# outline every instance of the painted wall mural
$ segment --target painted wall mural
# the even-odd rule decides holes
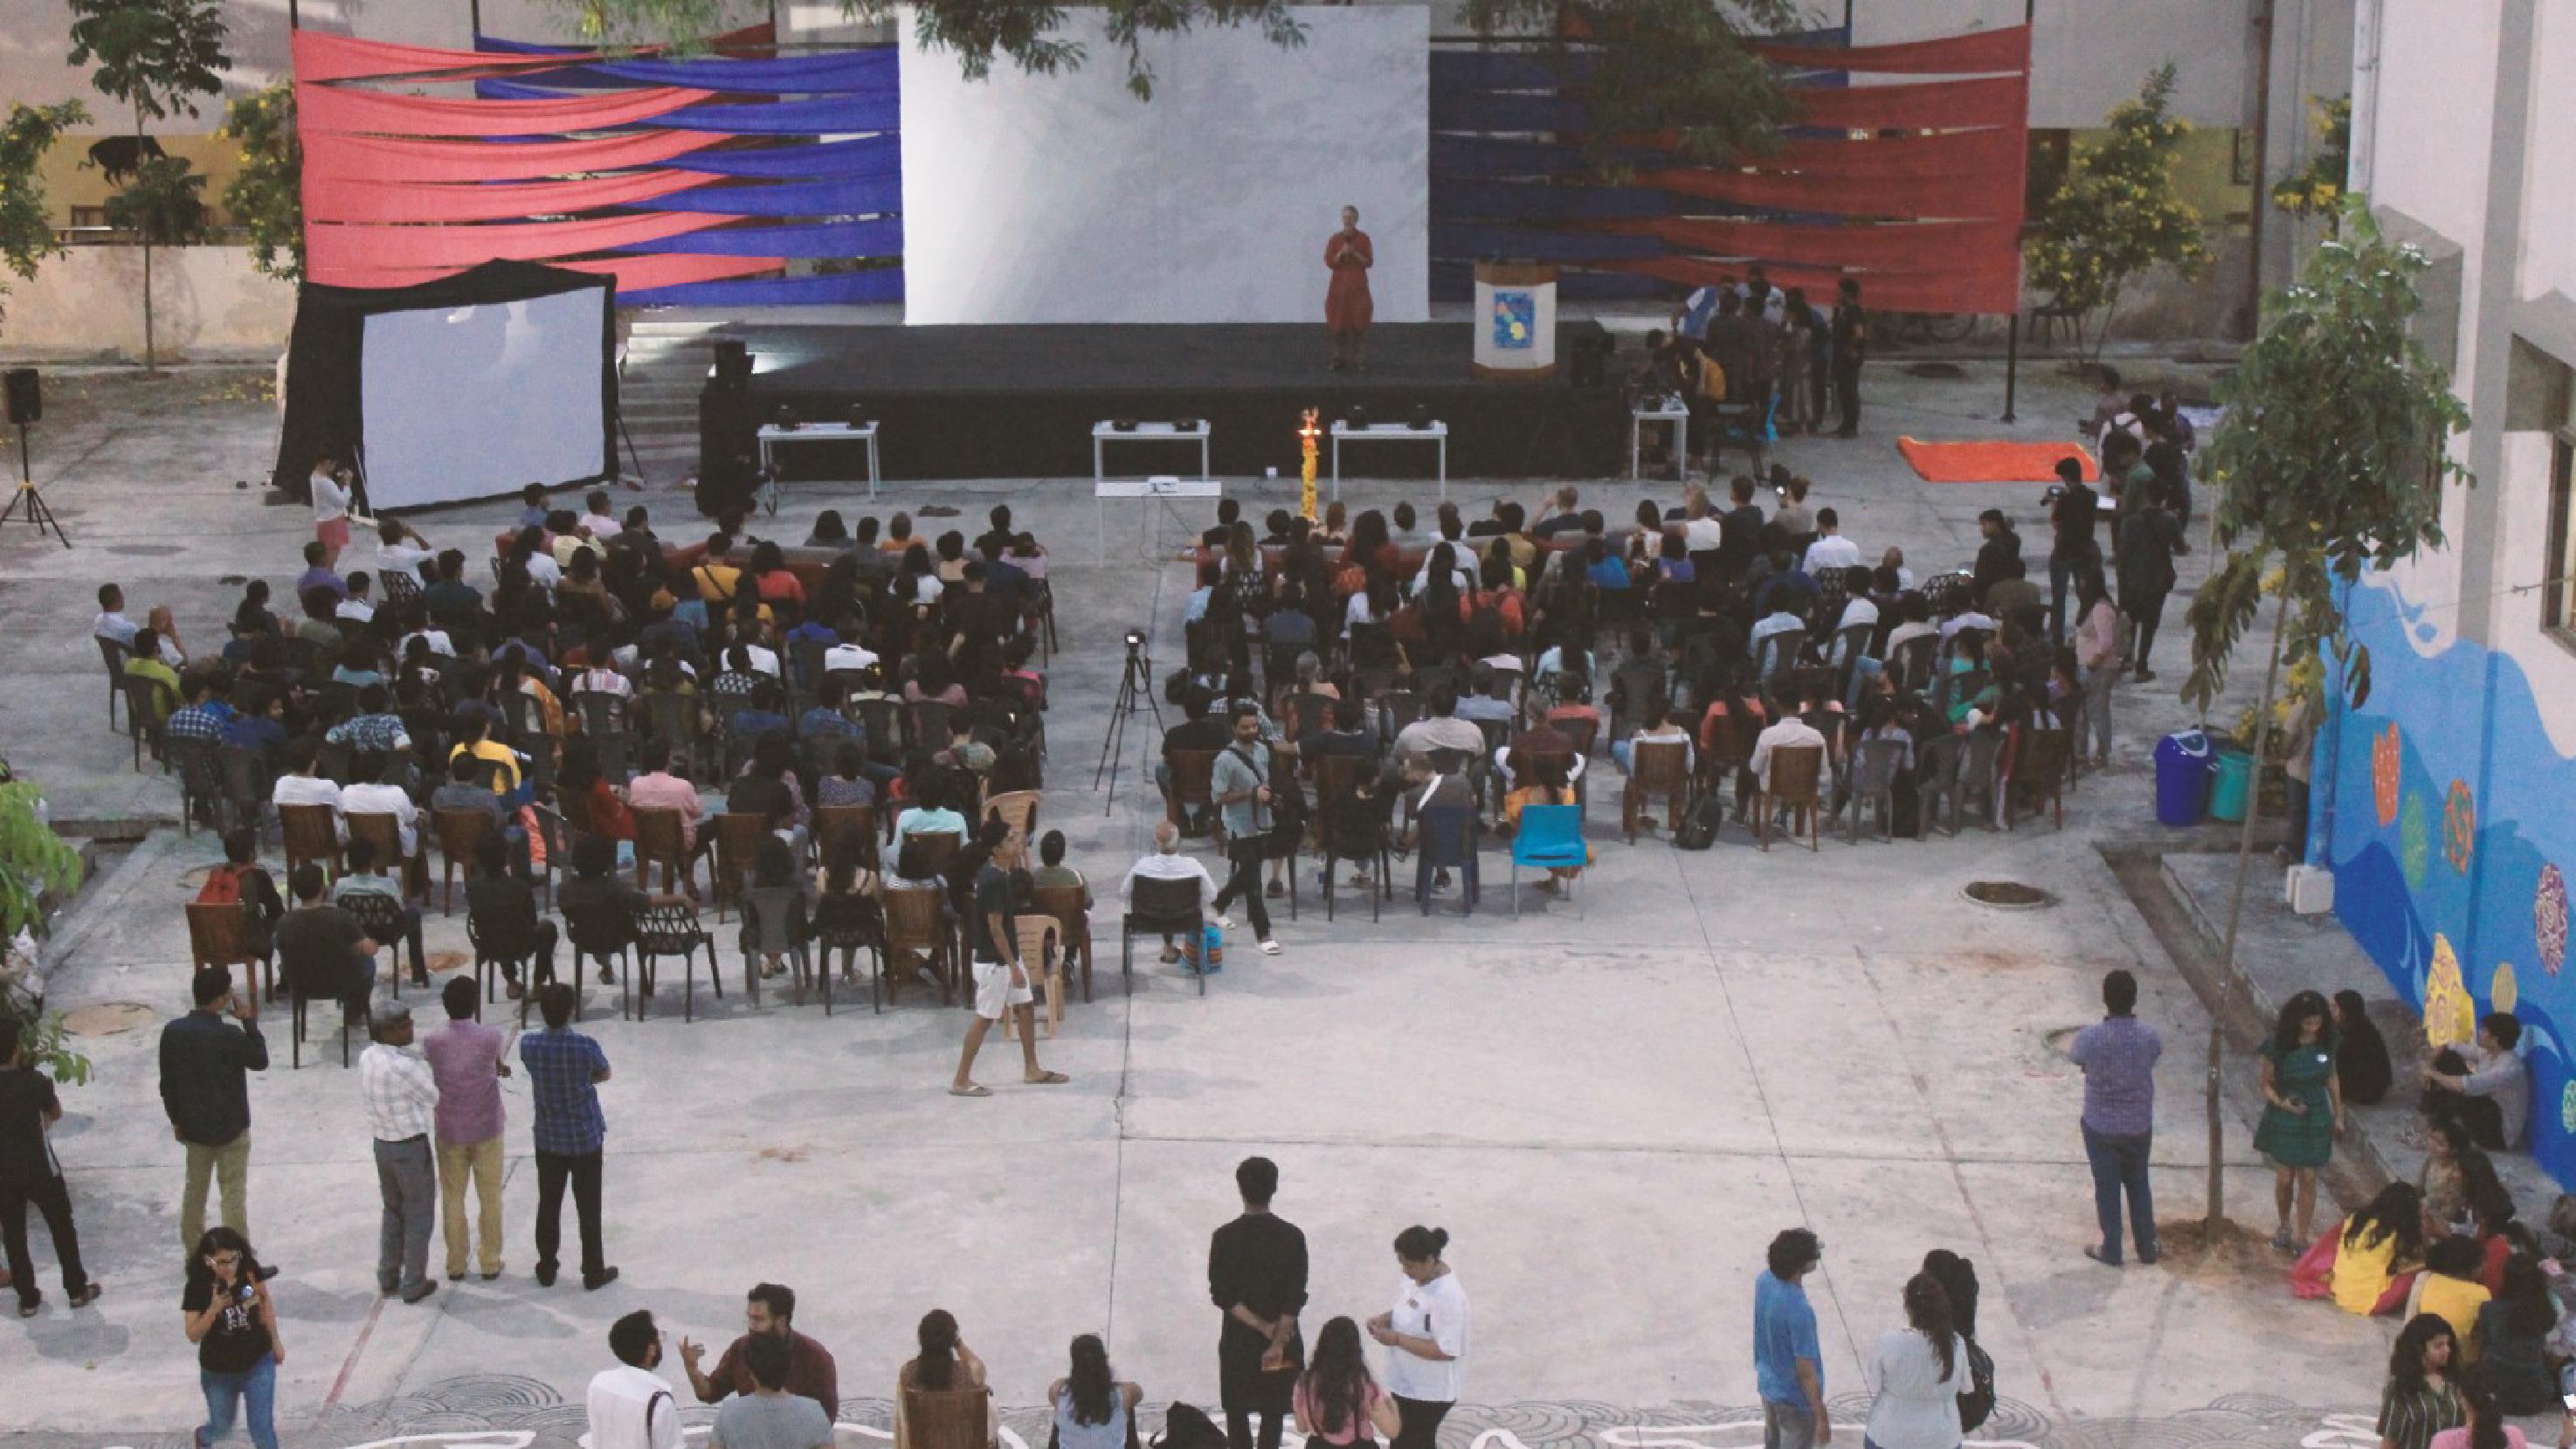
[[[2576,864],[2576,760],[2558,752],[2543,726],[2543,710],[2576,711],[2576,700],[2540,701],[2515,658],[2451,636],[2386,580],[2350,589],[2345,603],[2356,636],[2372,650],[2373,691],[2361,709],[2343,705],[2319,743],[2318,780],[2312,841],[2336,872],[2336,914],[2423,1018],[2434,1045],[2470,1041],[2479,1014],[2512,1010],[2525,1028],[2521,1049],[2534,1075],[2531,1149],[2562,1186],[2576,1187],[2576,1073],[2569,1033],[2576,1032],[2576,978],[2563,977],[2570,915],[2565,871]]]

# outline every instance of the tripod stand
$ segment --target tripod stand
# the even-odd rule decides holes
[[[1095,771],[1095,790],[1105,776],[1108,782],[1108,796],[1104,803],[1104,816],[1114,810],[1117,770],[1122,763],[1123,735],[1141,697],[1159,738],[1163,728],[1158,706],[1152,694],[1152,668],[1150,659],[1143,651],[1141,638],[1131,636],[1119,691],[1114,704],[1099,763]]]
[[[49,529],[67,550],[73,546],[54,514],[32,482],[28,445],[28,424],[18,423],[21,459],[21,481],[12,499],[0,513],[0,526],[4,526],[14,518],[22,518],[35,527],[40,537]]]

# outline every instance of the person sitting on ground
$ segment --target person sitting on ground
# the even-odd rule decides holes
[[[478,858],[467,888],[468,922],[483,954],[500,962],[508,999],[521,1000],[529,986],[522,981],[518,963],[523,958],[534,961],[534,985],[543,986],[555,979],[554,957],[559,935],[556,923],[539,915],[533,884],[522,874],[511,874],[499,853],[486,852]]]
[[[2523,1142],[2530,1101],[2530,1079],[2527,1066],[2515,1052],[2523,1028],[2511,1011],[2494,1011],[2481,1018],[2475,1044],[2479,1056],[2473,1065],[2448,1047],[2421,1070],[2427,1108],[2450,1111],[2466,1126],[2475,1145],[2490,1151],[2520,1151]]]
[[[2385,1038],[2370,1019],[2364,999],[2359,992],[2349,989],[2337,992],[2333,998],[2336,1031],[2340,1039],[2336,1065],[2343,1100],[2350,1105],[2376,1105],[2383,1100],[2392,1084],[2392,1067]]]
[[[2477,1241],[2459,1234],[2435,1239],[2425,1247],[2425,1268],[2412,1285],[2401,1317],[2411,1322],[2420,1313],[2436,1314],[2449,1324],[2460,1343],[2463,1362],[2474,1366],[2480,1354],[2476,1334],[2479,1310],[2493,1295],[2478,1279],[2484,1255]]]
[[[1057,1449],[1124,1449],[1135,1435],[1134,1417],[1143,1395],[1138,1384],[1116,1380],[1103,1341],[1095,1334],[1082,1334],[1071,1341],[1069,1375],[1052,1383],[1046,1395],[1053,1414],[1050,1442]]]
[[[409,948],[413,965],[411,980],[414,986],[425,987],[429,984],[422,941],[422,908],[406,900],[403,885],[392,875],[378,873],[375,847],[372,841],[357,838],[346,846],[346,869],[330,888],[330,902],[342,906],[350,895],[371,895],[394,902],[403,922],[404,944]]]
[[[2534,1257],[2518,1252],[2507,1261],[2501,1276],[2501,1291],[2478,1312],[2479,1366],[2470,1381],[2491,1380],[2494,1401],[2482,1410],[2474,1391],[2470,1396],[2472,1422],[2487,1417],[2492,1409],[2515,1415],[2535,1415],[2558,1405],[2557,1376],[2547,1358],[2547,1344],[2559,1317],[2547,1276]]]
[[[2362,1208],[2346,1216],[2336,1229],[2336,1252],[2328,1283],[2331,1298],[2342,1310],[2359,1315],[2394,1314],[2409,1298],[2413,1278],[2420,1266],[2423,1238],[2419,1196],[2413,1185],[2400,1182],[2387,1185]]]
[[[245,948],[250,955],[267,958],[273,951],[274,928],[287,910],[271,876],[257,861],[258,831],[250,826],[229,831],[223,836],[224,861],[210,868],[207,878],[195,900],[202,904],[241,904],[249,921]]]
[[[351,914],[325,900],[326,874],[319,862],[306,861],[289,874],[289,887],[298,904],[277,923],[276,936],[280,973],[294,993],[306,998],[362,1003],[371,997],[378,972],[375,957],[377,946]]]
[[[1211,923],[1217,918],[1213,904],[1219,888],[1201,861],[1180,853],[1180,831],[1168,819],[1156,822],[1153,834],[1154,850],[1139,858],[1122,880],[1117,895],[1123,910],[1133,910],[1135,883],[1139,878],[1161,880],[1195,880],[1198,884],[1198,902],[1203,918]],[[1166,965],[1181,961],[1181,952],[1167,931],[1161,959]],[[1199,943],[1190,943],[1194,957]]]

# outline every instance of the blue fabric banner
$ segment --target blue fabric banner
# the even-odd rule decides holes
[[[1579,173],[1586,165],[1577,147],[1559,143],[1477,136],[1440,134],[1430,137],[1430,171],[1432,175],[1468,178],[1563,176]]]
[[[650,124],[660,128],[767,135],[806,135],[893,132],[899,127],[900,99],[891,91],[879,96],[758,104],[703,104],[684,107],[654,119]]]
[[[899,219],[881,219],[799,225],[707,229],[619,248],[625,252],[806,258],[901,257],[903,231]]]
[[[899,136],[883,134],[856,139],[809,145],[775,145],[752,150],[711,150],[688,153],[661,163],[666,168],[721,176],[818,180],[828,178],[893,177],[900,175],[901,148]]]
[[[693,188],[635,204],[641,210],[709,212],[750,216],[857,216],[891,214],[900,211],[902,187],[900,178],[886,177],[797,182],[752,186],[714,186]]]
[[[1548,95],[1465,90],[1445,91],[1435,89],[1430,96],[1430,126],[1435,130],[1479,132],[1563,132],[1585,130],[1587,109],[1581,102]]]
[[[902,270],[893,268],[817,276],[719,281],[619,292],[618,306],[674,306],[739,307],[781,305],[856,305],[900,302],[904,293]]]
[[[1593,67],[1591,57],[1576,51],[1566,57],[1564,72],[1546,49],[1494,50],[1475,49],[1435,50],[1430,55],[1430,83],[1435,95],[1446,89],[1475,90],[1553,90],[1562,84],[1586,82]]]

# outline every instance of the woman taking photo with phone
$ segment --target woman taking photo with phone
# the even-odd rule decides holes
[[[276,1325],[273,1298],[244,1236],[229,1226],[218,1226],[203,1233],[191,1262],[183,1298],[183,1324],[188,1340],[198,1345],[201,1383],[210,1416],[195,1438],[198,1446],[210,1446],[227,1437],[246,1402],[249,1434],[256,1449],[276,1449],[278,1441],[273,1422],[274,1375],[286,1356]]]

